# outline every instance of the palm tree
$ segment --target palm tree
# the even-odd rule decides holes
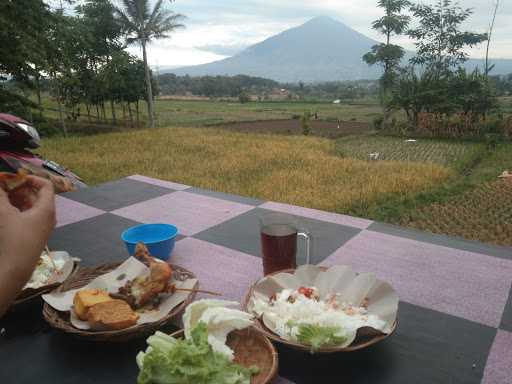
[[[147,92],[147,101],[150,127],[154,127],[154,118],[153,97],[150,72],[147,60],[147,56],[146,47],[149,42],[156,39],[168,38],[172,32],[179,28],[185,27],[179,21],[183,19],[183,15],[175,13],[162,7],[163,0],[158,0],[151,11],[149,0],[122,0],[122,8],[115,7],[115,12],[122,26],[127,39],[127,44],[138,43],[142,48],[145,73],[145,80]]]

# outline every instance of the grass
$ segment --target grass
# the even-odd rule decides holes
[[[393,194],[404,198],[410,198],[420,191],[431,188],[452,176],[454,171],[441,165],[431,164],[392,162],[380,162],[372,163],[355,159],[344,159],[336,155],[333,141],[319,138],[237,133],[208,128],[189,129],[185,128],[166,128],[89,136],[45,139],[42,154],[71,168],[92,184],[123,177],[132,174],[141,174],[209,189],[337,212],[347,212],[354,204],[372,205],[383,195]]]
[[[381,109],[377,103],[345,104],[334,104],[326,102],[274,101],[252,102],[241,104],[237,102],[201,100],[176,100],[162,99],[156,100],[155,107],[157,118],[157,125],[161,127],[174,126],[201,126],[237,122],[282,119],[289,119],[294,115],[302,115],[305,111],[318,112],[319,118],[323,120],[355,120],[365,122],[369,122],[381,113]],[[51,110],[45,110],[45,117],[58,119],[57,103],[49,97],[44,97],[43,106]],[[87,121],[86,109],[83,104],[80,108],[81,114],[80,121]],[[116,106],[116,114],[118,119],[122,118],[123,114],[121,106]],[[146,114],[146,104],[141,101],[140,106],[141,116]],[[110,104],[106,104],[106,113],[108,118],[112,118]],[[91,115],[95,116],[95,110]]]

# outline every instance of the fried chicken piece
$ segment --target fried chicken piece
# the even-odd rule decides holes
[[[149,276],[139,277],[127,282],[124,286],[120,288],[117,297],[122,297],[126,301],[134,308],[139,308],[150,302],[158,296],[158,294],[171,291],[172,287],[169,281],[172,275],[172,269],[168,263],[156,261],[150,254],[146,246],[142,243],[137,243],[134,256],[148,266],[150,270]]]

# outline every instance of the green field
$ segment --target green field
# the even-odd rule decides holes
[[[296,101],[290,102],[282,101],[268,102],[270,101],[242,103],[227,101],[216,101],[172,100],[156,100],[155,107],[157,118],[157,125],[161,127],[174,126],[194,126],[215,125],[224,123],[280,119],[289,119],[296,115],[301,115],[306,111],[313,113],[317,112],[319,119],[336,121],[338,119],[347,121],[352,120],[370,122],[381,113],[381,107],[375,102],[367,102],[359,104],[340,104],[305,102]],[[54,119],[58,118],[58,104],[49,97],[45,97],[43,104],[45,108],[50,108],[45,111],[46,116]],[[85,105],[80,105],[81,114],[80,121],[88,121]],[[116,109],[116,117],[122,121],[123,115],[123,109],[118,105]],[[141,116],[146,114],[146,106],[141,101],[140,106]],[[106,105],[106,114],[108,118],[112,118],[110,105]],[[92,121],[95,121],[96,111],[92,110]],[[128,120],[128,112],[124,111],[124,117]]]

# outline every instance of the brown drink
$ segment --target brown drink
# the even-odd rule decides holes
[[[297,229],[291,225],[285,224],[272,224],[261,227],[261,239],[264,274],[266,275],[280,270],[287,269],[296,268],[297,240]]]

